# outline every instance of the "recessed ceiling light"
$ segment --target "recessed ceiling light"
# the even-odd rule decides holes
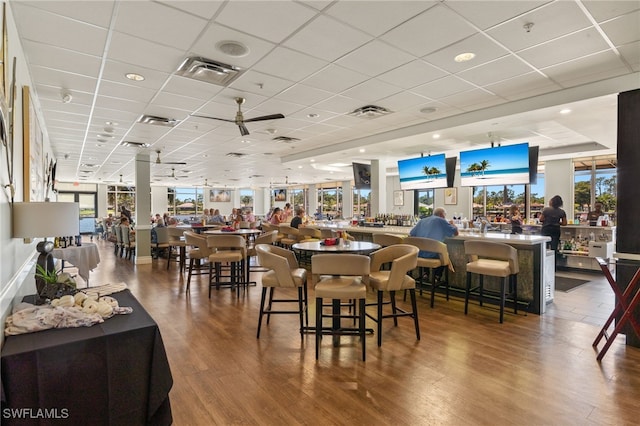
[[[96,147],[103,147],[106,146],[102,143],[96,143]]]
[[[363,148],[359,149],[360,154],[361,153],[364,153],[366,150]]]
[[[97,138],[102,139],[109,138],[113,138],[113,135],[107,134],[99,134],[98,133]]]
[[[319,116],[319,114],[315,113],[314,113],[307,114],[307,117],[310,118],[318,118]]]
[[[145,77],[139,74],[135,73],[129,73],[125,74],[126,77],[127,78],[134,81],[141,81],[145,80]]]
[[[433,107],[426,107],[421,109],[420,108],[420,112],[426,114],[428,114],[433,113],[437,111],[437,108]]]
[[[566,108],[564,109],[563,109],[559,112],[562,114],[567,114],[571,113],[571,109]]]
[[[204,158],[208,158],[209,155],[207,154],[202,154],[203,159]]]
[[[108,126],[116,126],[119,124],[116,122],[111,121],[107,121],[104,123]]]
[[[298,168],[301,169],[304,167],[301,165],[299,165]]]
[[[455,62],[460,62],[458,63],[465,62],[472,60],[476,56],[475,54],[470,52],[466,52],[458,55],[454,58]]]
[[[249,48],[241,42],[235,41],[224,40],[217,43],[216,48],[227,55],[234,57],[241,57],[246,56],[249,52]]]
[[[311,163],[315,162],[315,159],[311,159],[310,161]]]
[[[440,138],[440,134],[435,134],[433,135],[432,136],[433,139],[438,139]]]

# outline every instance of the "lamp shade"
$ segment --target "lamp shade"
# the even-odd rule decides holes
[[[13,204],[12,216],[13,214],[13,238],[27,238],[65,236],[74,236],[79,234],[79,204],[70,202],[17,202]]]

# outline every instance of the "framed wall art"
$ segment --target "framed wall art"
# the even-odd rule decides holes
[[[456,205],[457,203],[457,188],[453,187],[454,188],[445,188],[444,191],[444,204],[447,205]]]
[[[23,183],[24,181],[23,196],[25,201],[43,201],[45,189],[45,159],[43,151],[43,134],[37,117],[34,110],[30,97],[30,91],[28,86],[23,86]]]
[[[223,190],[211,189],[210,192],[210,202],[231,202],[231,191],[229,190]]]
[[[397,191],[393,191],[393,194],[394,206],[403,206],[404,204],[404,191],[400,190],[395,190]]]

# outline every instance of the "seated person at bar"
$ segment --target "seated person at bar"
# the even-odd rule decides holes
[[[604,216],[605,213],[604,213],[602,209],[603,205],[601,202],[596,202],[594,206],[595,210],[591,211],[588,212],[587,217],[587,222],[588,220],[590,226],[597,226],[598,224],[597,222],[599,218]]]
[[[278,225],[283,222],[282,210],[278,207],[275,207],[269,220],[270,224]]]
[[[446,221],[446,210],[441,207],[436,207],[433,212],[432,216],[421,219],[409,233],[410,236],[428,238],[443,242],[446,237],[458,236],[458,229],[454,224],[452,220]],[[427,258],[438,258],[438,254],[421,250],[417,256]],[[444,271],[444,267],[439,267],[434,270],[434,278],[438,282]]]
[[[519,210],[518,206],[512,205],[509,212],[509,217],[511,225],[511,234],[523,234],[522,223],[522,217]]]
[[[300,225],[304,226],[305,222],[304,223],[305,210],[300,207],[296,209],[296,214],[291,221],[290,226],[297,229]]]

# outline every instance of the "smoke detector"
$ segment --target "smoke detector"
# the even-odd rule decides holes
[[[222,86],[227,86],[241,74],[241,69],[237,67],[201,57],[189,57],[182,63],[176,73],[178,75]]]
[[[379,106],[373,105],[367,105],[356,109],[348,114],[355,117],[365,118],[370,119],[375,118],[391,113],[391,111],[385,108]]]

